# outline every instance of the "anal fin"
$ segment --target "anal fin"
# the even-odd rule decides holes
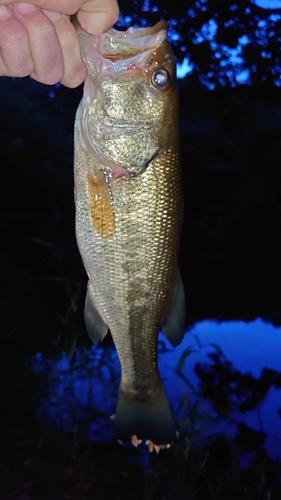
[[[84,316],[87,331],[90,338],[94,342],[102,341],[106,335],[108,331],[108,327],[105,323],[101,317],[95,304],[92,286],[90,282],[88,282],[88,286],[85,303]]]
[[[170,308],[167,315],[162,323],[161,327],[164,334],[173,347],[174,347],[181,343],[184,335],[185,329],[185,296],[184,289],[180,275],[178,270],[178,277],[174,291]]]

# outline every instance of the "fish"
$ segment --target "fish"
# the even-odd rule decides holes
[[[83,95],[76,114],[74,132],[74,185],[76,213],[76,240],[88,278],[84,315],[87,332],[94,343],[102,340],[110,329],[121,365],[121,379],[115,415],[116,436],[122,441],[138,441],[145,438],[158,446],[172,443],[176,438],[176,430],[171,411],[158,369],[157,358],[158,335],[160,328],[173,347],[183,339],[185,323],[185,299],[178,261],[183,204],[182,197],[179,138],[179,116],[174,56],[167,39],[167,26],[163,20],[152,27],[133,28],[123,31],[112,28],[102,35],[93,35],[86,32],[76,20],[74,24],[77,30],[81,52],[87,71]]]

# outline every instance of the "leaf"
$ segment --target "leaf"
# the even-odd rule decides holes
[[[51,243],[46,241],[39,238],[31,237],[25,237],[26,240],[34,242],[47,247],[50,248],[54,248],[54,245]]]
[[[176,374],[183,380],[188,387],[190,387],[193,392],[193,393],[198,395],[196,390],[192,383],[187,379],[188,378],[184,376],[186,375],[183,375],[180,371],[176,370],[175,369]]]
[[[198,336],[194,334],[192,335],[198,346],[200,349],[202,346],[202,344]]]
[[[176,372],[181,372],[183,368],[186,358],[191,354],[196,351],[194,348],[190,347],[188,347],[182,354],[176,366]]]
[[[223,351],[222,350],[217,344],[213,343],[208,343],[207,345],[215,348],[218,353],[225,359],[227,359]]]
[[[78,281],[72,280],[66,278],[53,276],[40,276],[40,279],[48,281],[62,282],[63,283],[66,285],[71,284],[79,285],[80,284]]]

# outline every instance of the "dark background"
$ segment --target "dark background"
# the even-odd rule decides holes
[[[260,317],[279,326],[281,322],[280,296],[281,160],[281,91],[280,82],[281,12],[261,8],[244,0],[233,2],[222,0],[200,0],[184,2],[134,2],[122,0],[120,6],[123,14],[118,27],[126,28],[131,24],[142,26],[155,23],[161,18],[168,20],[174,50],[179,63],[187,56],[194,70],[179,82],[183,187],[185,203],[180,262],[186,294],[187,312],[187,327],[204,318],[249,320]],[[26,368],[26,362],[36,351],[55,358],[63,349],[71,356],[77,344],[91,346],[84,328],[83,313],[86,277],[76,245],[74,229],[73,178],[73,126],[76,109],[82,94],[82,88],[71,90],[60,86],[48,87],[27,79],[0,78],[0,151],[1,173],[0,191],[1,263],[0,314],[1,422],[4,436],[12,422],[17,428],[34,422],[37,398],[43,382],[33,378]],[[230,61],[229,50],[236,48],[245,34],[248,42],[241,46],[239,70],[248,70],[244,85],[238,85],[236,79],[237,68]],[[211,37],[206,27],[211,20],[217,24],[216,32]],[[132,16],[132,21],[126,25],[126,16]]]

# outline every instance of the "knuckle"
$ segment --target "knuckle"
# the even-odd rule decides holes
[[[62,77],[62,73],[56,73],[58,74],[48,75],[46,78],[44,82],[45,84],[50,85],[54,85],[58,83],[61,79]]]
[[[60,82],[64,85],[69,88],[75,88],[82,84],[83,83],[85,79],[86,73],[85,69],[81,69],[80,71],[76,71],[72,74],[70,75],[64,76]]]
[[[10,72],[13,77],[24,77],[28,76],[32,73],[33,69],[33,64],[31,63],[28,63],[24,64],[19,64],[17,68],[16,66],[12,69],[10,69]]]
[[[53,68],[52,71],[48,71],[46,72],[42,71],[38,72],[34,71],[34,72],[31,76],[37,81],[44,84],[49,85],[53,85],[57,83],[62,79],[63,75],[63,70],[59,68]]]
[[[63,46],[64,50],[70,50],[75,53],[76,49],[78,46],[78,39],[76,31],[73,25],[66,23],[63,27],[63,31],[59,36],[62,47]]]
[[[34,34],[39,42],[40,40],[44,41],[53,37],[55,31],[54,28],[53,23],[46,19],[40,21],[36,23],[36,27],[34,33]]]
[[[13,47],[18,46],[22,46],[24,40],[27,36],[26,31],[23,29],[19,28],[18,30],[11,30],[7,31],[1,41],[2,46]]]

